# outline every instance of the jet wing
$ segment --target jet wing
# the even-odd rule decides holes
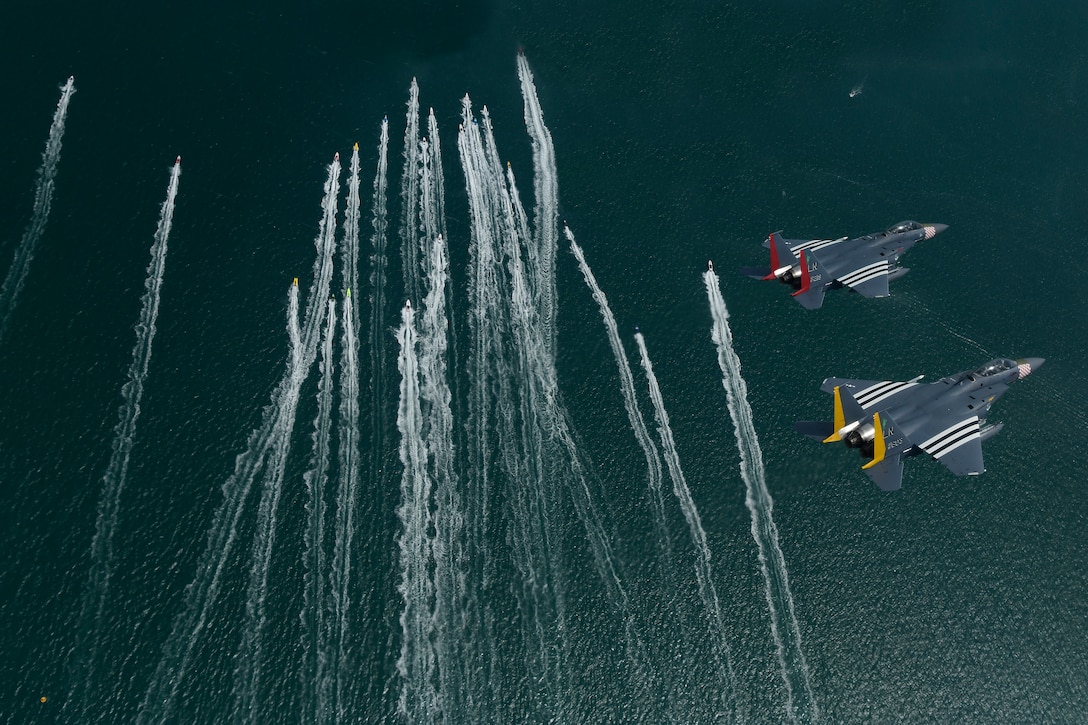
[[[887,405],[890,399],[917,386],[918,382],[878,381],[857,379],[829,378],[822,383],[820,390],[829,393],[833,393],[836,386],[841,386],[847,389],[866,413],[874,409],[881,409]]]
[[[821,262],[833,279],[866,297],[882,297],[888,295],[888,275],[891,267],[889,260],[883,253],[876,250],[844,250],[838,253],[833,249],[821,252]]]
[[[948,467],[951,472],[957,476],[982,474],[985,470],[983,460],[979,420],[977,416],[962,418],[951,415],[933,417],[911,432],[911,436],[920,448]]]
[[[876,262],[865,265],[848,273],[836,275],[837,280],[867,298],[884,297],[889,296],[889,273],[890,267],[888,259],[882,259]]]

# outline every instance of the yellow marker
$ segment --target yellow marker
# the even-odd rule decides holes
[[[833,391],[834,397],[834,411],[833,432],[821,442],[828,443],[842,440],[839,431],[846,425],[841,400],[840,390],[839,386],[835,386]]]
[[[354,142],[353,150],[358,151],[359,147],[357,141],[355,144]]]
[[[40,702],[44,704],[45,703],[47,702],[47,697],[43,696],[40,698]]]
[[[293,286],[297,287],[298,285],[298,278],[296,277],[294,278],[293,279]]]
[[[874,455],[873,460],[862,466],[863,470],[868,469],[883,461],[886,453],[884,437],[880,420],[878,413],[875,413],[873,418],[874,430]]]

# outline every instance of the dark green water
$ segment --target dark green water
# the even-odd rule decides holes
[[[560,216],[571,225],[611,303],[630,357],[635,324],[646,334],[689,484],[706,529],[745,718],[781,722],[785,697],[700,275],[709,258],[717,267],[751,401],[815,700],[825,721],[1071,722],[1088,714],[1088,589],[1083,488],[1085,334],[1081,236],[1088,223],[1088,59],[1082,49],[1088,14],[1081,8],[972,3],[715,5],[691,4],[404,5],[395,10],[339,4],[249,11],[182,7],[23,7],[0,10],[0,264],[7,265],[31,216],[35,175],[61,82],[76,75],[52,213],[0,351],[0,411],[0,719],[13,722],[79,722],[72,671],[98,501],[132,346],[150,244],[174,156],[185,159],[155,341],[115,546],[118,556],[90,713],[104,721],[134,721],[204,547],[223,485],[283,370],[285,285],[310,273],[325,163],[358,141],[362,150],[365,241],[379,121],[390,115],[390,219],[396,220],[406,88],[414,76],[442,127],[455,304],[463,298],[469,213],[454,139],[462,94],[490,107],[500,152],[512,161],[530,211],[533,167],[513,58],[524,47],[558,156]],[[563,712],[571,721],[717,720],[721,687],[696,591],[686,527],[673,498],[666,498],[680,586],[666,588],[655,553],[643,458],[631,432],[597,308],[562,242],[558,262],[560,387],[591,468],[615,559],[656,674],[654,693],[643,692],[623,657],[622,625],[594,570],[584,530],[571,510],[561,512],[574,684]],[[827,417],[831,403],[816,388],[825,376],[935,379],[999,355],[1047,357],[1047,367],[1010,391],[994,409],[1006,430],[986,445],[986,475],[959,480],[928,458],[909,461],[903,491],[881,494],[858,469],[856,459],[793,434],[794,419]],[[819,312],[806,313],[778,288],[734,276],[735,267],[763,262],[759,242],[775,228],[797,237],[861,235],[905,218],[948,223],[949,231],[911,251],[888,300],[833,293]],[[394,718],[400,605],[393,587],[399,467],[384,488],[361,492],[358,629],[363,635],[353,693],[358,720]],[[299,413],[272,570],[264,721],[298,721],[301,485],[314,409],[311,380]],[[248,515],[174,714],[183,722],[219,722],[229,714],[254,522]],[[544,719],[550,712],[507,688],[482,720]],[[492,602],[511,632],[518,615],[509,592]],[[399,264],[393,263],[390,298],[400,300]]]

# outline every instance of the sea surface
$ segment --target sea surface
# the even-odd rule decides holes
[[[1088,718],[1088,499],[1083,485],[1088,424],[1085,233],[1088,228],[1088,5],[1002,2],[412,2],[276,4],[253,10],[204,4],[15,4],[0,14],[0,273],[9,280],[0,301],[0,722],[1079,722]],[[824,377],[935,380],[997,357],[1046,357],[1046,367],[1011,388],[989,417],[1006,427],[985,445],[986,474],[960,479],[926,456],[908,460],[902,491],[879,492],[852,453],[796,435],[794,420],[831,418]],[[761,241],[775,229],[794,239],[860,236],[906,219],[949,224],[948,231],[911,249],[887,299],[832,292],[819,312],[801,309],[783,287],[740,277],[738,267],[766,263]],[[405,150],[413,78],[418,86],[419,128]],[[383,117],[387,119],[385,191],[377,190]]]

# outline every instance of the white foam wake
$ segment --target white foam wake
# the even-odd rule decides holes
[[[561,401],[556,372],[553,336],[544,314],[532,301],[531,287],[524,278],[520,258],[517,213],[510,198],[517,190],[505,187],[489,115],[484,108],[481,123],[472,127],[483,134],[483,157],[477,164],[488,192],[492,230],[507,259],[509,317],[519,369],[514,381],[522,401],[522,437],[533,456],[526,455],[526,461],[539,460],[525,471],[532,495],[528,503],[538,522],[530,521],[531,548],[537,549],[536,558],[549,577],[536,583],[542,590],[553,589],[556,633],[560,656],[566,659],[565,596],[558,557],[552,550],[559,538],[552,512],[557,498],[556,483],[565,483],[577,515],[583,525],[598,574],[624,624],[626,652],[631,670],[641,687],[649,692],[653,675],[625,588],[618,574],[611,543],[589,484],[590,476],[583,463],[566,410]],[[537,219],[557,217],[557,200],[554,194],[554,164],[546,155],[533,165],[537,179],[546,178],[535,202],[541,213]],[[553,264],[541,266],[538,290],[554,289],[554,245],[557,229],[551,230]],[[545,138],[550,148],[550,135],[539,116],[530,128],[531,137]],[[553,688],[560,719],[571,703]],[[557,684],[573,675],[559,661],[555,662]],[[545,649],[543,663],[548,666],[550,653]],[[537,230],[546,241],[550,233]]]
[[[406,129],[404,139],[404,166],[401,185],[401,211],[400,230],[402,271],[405,297],[419,304],[421,284],[419,256],[419,207],[421,170],[419,144],[420,139],[419,126],[419,88],[414,77],[410,86],[406,117]]]
[[[666,527],[664,501],[662,491],[662,470],[661,457],[650,436],[636,398],[632,371],[620,338],[616,321],[608,302],[585,258],[583,251],[576,241],[569,227],[564,226],[564,232],[584,278],[598,304],[608,338],[617,366],[625,406],[632,429],[645,457],[648,471],[648,484],[659,548],[665,559],[666,567],[671,568],[671,548]]]
[[[401,485],[401,504],[396,508],[401,530],[398,536],[400,579],[398,588],[404,604],[400,617],[402,643],[397,665],[401,688],[397,711],[410,722],[434,722],[438,720],[441,706],[435,684],[434,620],[431,606],[434,596],[434,582],[431,572],[433,560],[428,534],[433,524],[430,508],[432,482],[429,475],[426,445],[423,437],[420,405],[417,343],[413,309],[408,303],[402,311],[402,323],[396,334],[400,348],[398,363],[401,378],[397,426],[401,437],[399,449],[403,471]]]
[[[732,658],[721,608],[712,575],[711,554],[698,510],[692,497],[682,470],[669,419],[655,374],[648,353],[643,335],[636,332],[635,337],[655,414],[664,457],[673,486],[673,490],[689,528],[691,539],[696,551],[695,571],[700,594],[715,638],[715,652],[719,659],[719,666],[723,680],[722,699],[726,712],[736,712],[737,685],[732,663]]]
[[[442,165],[441,144],[437,122],[433,108],[430,108],[428,118],[428,129],[429,147],[431,159],[430,164],[432,171],[431,182],[433,186],[432,196],[434,207],[433,216],[436,220],[436,228],[433,233],[428,230],[429,238],[433,239],[435,235],[441,235],[444,239],[448,239],[446,225],[445,212],[444,178]]]
[[[335,247],[335,223],[340,171],[338,154],[330,166],[325,188],[324,215],[316,242],[315,277],[317,285],[308,299],[288,385],[281,398],[265,467],[257,513],[257,527],[252,548],[245,619],[239,656],[235,673],[235,689],[234,720],[261,721],[258,709],[262,701],[260,690],[263,668],[263,647],[269,572],[277,528],[279,503],[287,461],[290,452],[300,390],[317,356],[320,333],[332,304],[328,299],[332,276]]]
[[[356,513],[358,502],[360,470],[360,430],[358,344],[354,334],[356,328],[354,296],[348,294],[342,301],[343,319],[341,353],[340,404],[338,415],[338,437],[339,441],[337,507],[336,512],[334,558],[332,578],[334,626],[337,645],[336,664],[336,712],[338,721],[344,721],[349,715],[349,687],[356,672],[351,658],[352,590],[352,567],[354,534],[357,526]]]
[[[388,223],[387,214],[388,119],[384,118],[381,124],[378,161],[373,186],[372,250],[370,257],[370,312],[368,330],[368,347],[370,354],[370,409],[372,418],[370,424],[370,488],[377,491],[384,461],[387,420],[385,403],[386,375],[385,364],[386,354],[386,329],[385,316],[386,300]]]
[[[424,404],[424,432],[434,490],[434,532],[432,547],[435,570],[435,644],[440,688],[445,716],[454,721],[478,721],[481,715],[472,707],[479,694],[480,684],[473,675],[477,670],[476,656],[469,653],[477,643],[476,636],[469,636],[467,625],[466,598],[465,544],[463,540],[464,518],[455,461],[453,434],[452,396],[448,382],[448,323],[446,315],[446,288],[448,277],[448,262],[444,238],[438,235],[432,243],[427,267],[430,273],[421,329],[420,348],[421,400]]]
[[[0,289],[0,342],[2,342],[19,295],[23,287],[38,243],[44,231],[50,213],[57,169],[60,157],[67,111],[71,97],[75,92],[74,77],[70,77],[61,89],[61,96],[54,114],[41,164],[38,171],[34,203],[31,218],[16,250],[12,264]]]
[[[137,723],[170,721],[180,685],[187,673],[193,650],[202,633],[218,593],[224,569],[238,532],[238,524],[255,477],[261,469],[278,417],[278,402],[288,385],[299,355],[298,288],[293,285],[288,292],[287,324],[291,346],[284,375],[273,394],[273,402],[265,408],[261,426],[251,432],[246,451],[237,457],[234,472],[222,487],[224,499],[215,513],[208,534],[208,542],[198,565],[195,577],[186,590],[184,608],[175,618],[171,632],[163,648],[163,653],[137,714]]]
[[[555,313],[558,302],[555,281],[555,263],[558,244],[558,186],[554,146],[550,132],[545,124],[532,74],[525,56],[519,52],[517,59],[517,67],[523,99],[525,123],[532,143],[533,153],[535,202],[534,219],[534,242],[537,249],[533,257],[537,263],[533,283],[533,291],[540,314],[541,335],[550,355],[554,357],[556,341]]]
[[[358,144],[354,144],[349,170],[348,196],[345,209],[344,234],[341,250],[343,288],[347,290],[357,289],[359,282],[358,260],[359,256],[360,212],[360,165]],[[359,321],[356,317],[354,335],[358,338],[358,327]]]
[[[746,486],[746,503],[751,515],[751,532],[757,544],[760,566],[766,583],[765,593],[770,612],[772,633],[786,686],[788,716],[794,721],[812,722],[818,719],[819,712],[811,687],[808,668],[804,656],[784,559],[778,540],[778,532],[772,517],[773,502],[766,485],[763,461],[739,360],[733,348],[727,309],[720,291],[718,276],[711,270],[707,270],[704,277],[713,324],[711,334],[716,347],[730,414],[735,426],[735,434],[741,459],[741,474]]]
[[[115,427],[111,456],[104,475],[94,536],[91,545],[91,562],[77,636],[83,641],[77,645],[76,657],[83,667],[83,690],[79,696],[85,717],[96,660],[104,625],[103,616],[113,569],[113,538],[119,524],[121,496],[125,486],[145,382],[148,374],[164,275],[166,257],[181,169],[179,159],[171,169],[166,198],[162,205],[145,278],[140,314],[135,328],[136,340],[126,382],[122,388],[122,401],[118,411],[119,420]]]
[[[462,122],[458,142],[469,200],[471,226],[469,295],[471,300],[470,327],[474,342],[469,358],[469,502],[465,510],[475,515],[468,528],[471,543],[481,559],[483,595],[476,600],[484,605],[484,643],[490,650],[486,663],[496,688],[492,699],[500,700],[508,688],[531,698],[546,698],[539,706],[552,713],[562,702],[558,682],[567,648],[563,635],[563,588],[553,564],[552,534],[548,531],[550,502],[543,490],[545,446],[542,425],[537,415],[527,345],[511,343],[511,337],[528,335],[526,310],[532,309],[518,275],[517,241],[504,236],[499,215],[506,192],[497,181],[502,179],[492,138],[485,142],[467,96],[463,99]],[[486,600],[494,559],[486,535],[492,486],[504,483],[509,486],[507,524],[514,564],[521,576],[517,594],[523,627],[533,643],[525,654],[527,671],[524,681],[509,683],[508,672],[497,669],[498,649]],[[509,267],[515,274],[510,283],[504,275],[501,257],[503,250],[510,258]],[[491,476],[492,440],[496,448],[500,476]],[[485,108],[483,128],[491,129]],[[506,302],[510,295],[521,304]]]
[[[323,214],[315,244],[318,251],[313,270],[313,290],[307,304],[305,321],[300,330],[298,288],[295,284],[289,289],[288,331],[292,344],[285,372],[272,395],[272,401],[263,411],[261,424],[249,435],[246,451],[237,456],[233,473],[223,484],[223,500],[214,515],[207,537],[207,544],[199,562],[194,580],[186,590],[183,610],[176,617],[161,658],[139,709],[138,722],[170,721],[180,686],[186,677],[194,649],[199,641],[221,586],[223,573],[237,537],[239,523],[255,479],[263,468],[284,419],[284,408],[293,406],[292,394],[297,401],[296,376],[305,377],[317,354],[316,334],[320,328],[317,311],[328,297],[335,243],[335,219],[340,167],[337,159],[329,166],[322,204]]]
[[[303,476],[307,497],[303,560],[303,607],[300,614],[302,625],[302,666],[300,673],[302,696],[301,722],[326,722],[331,718],[330,702],[333,686],[330,668],[333,662],[332,642],[326,616],[329,605],[329,574],[325,549],[326,490],[329,482],[331,415],[333,400],[333,333],[336,322],[334,306],[330,303],[326,333],[321,350],[317,399],[318,411],[314,421],[313,448],[310,469]]]

